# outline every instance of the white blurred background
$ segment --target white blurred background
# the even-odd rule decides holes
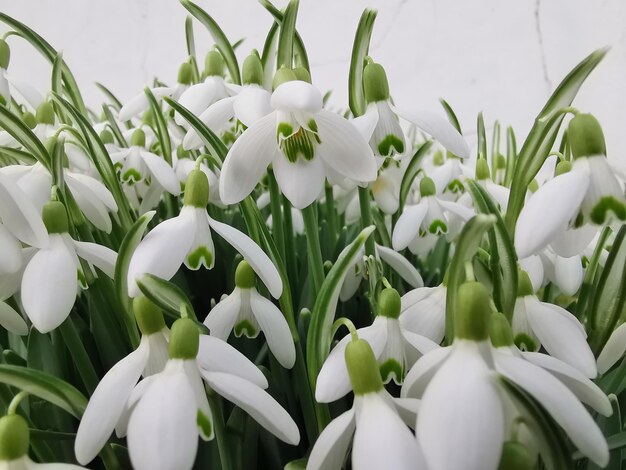
[[[483,111],[488,126],[498,119],[503,125],[513,125],[520,143],[548,96],[570,69],[597,47],[612,46],[611,51],[584,85],[574,105],[583,111],[595,113],[605,129],[609,155],[612,159],[626,161],[626,143],[623,136],[626,126],[626,0],[529,0],[517,1],[483,0],[301,0],[297,26],[305,42],[311,63],[313,81],[322,91],[333,90],[331,102],[335,107],[347,108],[347,75],[353,38],[362,10],[367,7],[377,8],[378,14],[369,53],[387,68],[392,94],[397,102],[408,102],[409,107],[440,110],[437,99],[442,96],[453,106],[469,139],[474,134],[477,113]],[[99,81],[111,89],[123,101],[137,93],[156,76],[166,82],[174,82],[180,64],[186,57],[184,22],[187,12],[176,0],[0,0],[0,10],[29,25],[60,51],[74,74],[89,105],[98,108],[104,97],[92,83]],[[245,37],[237,52],[242,59],[253,48],[260,49],[273,19],[256,0],[197,0],[198,4],[212,15],[232,42]],[[12,36],[8,39],[12,49],[10,72],[16,77],[28,80],[43,92],[50,87],[50,65],[20,38]],[[201,24],[195,22],[196,43],[201,59],[213,43]],[[275,5],[282,7],[287,2],[278,0]]]

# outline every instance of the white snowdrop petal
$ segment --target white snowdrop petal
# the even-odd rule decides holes
[[[216,392],[242,409],[263,427],[283,441],[292,445],[297,445],[300,439],[300,435],[297,425],[285,410],[266,392],[255,384],[232,374],[220,372],[212,372],[200,371],[208,383]]]
[[[209,107],[215,100],[219,88],[213,80],[210,80],[195,84],[185,90],[176,101],[195,115],[199,115]],[[178,113],[175,114],[175,122],[179,125],[183,126],[187,124],[187,121]]]
[[[237,320],[241,306],[241,297],[236,287],[232,294],[218,303],[209,313],[203,323],[210,331],[211,336],[218,338],[224,341],[227,340]]]
[[[350,121],[354,127],[358,130],[365,140],[369,141],[370,140],[379,121],[379,117],[378,110],[376,104],[370,104],[367,108],[366,112],[361,116],[356,117]]]
[[[272,165],[276,179],[281,191],[296,209],[302,209],[313,203],[320,195],[324,188],[325,176],[325,170],[324,165],[320,158],[314,158],[310,161],[300,157],[293,163],[288,160],[283,154],[277,154],[273,161]]]
[[[253,314],[263,332],[270,350],[282,366],[289,369],[293,367],[296,357],[296,353],[292,335],[286,320],[279,308],[270,301],[259,294],[253,287],[250,291],[250,303]]]
[[[410,285],[415,288],[422,287],[424,284],[422,277],[415,267],[403,256],[392,249],[381,245],[376,245],[377,251],[382,261],[386,263],[395,271]]]
[[[626,323],[623,323],[613,331],[597,359],[598,372],[602,374],[606,373],[624,354],[626,351]]]
[[[69,179],[89,188],[93,193],[110,211],[115,212],[117,211],[117,205],[112,194],[104,184],[95,178],[84,174],[72,172],[66,172],[66,181]]]
[[[340,470],[342,469],[355,428],[354,411],[353,407],[330,422],[324,429],[316,441],[307,462],[306,470]]]
[[[581,257],[578,255],[567,258],[556,255],[554,269],[555,283],[564,294],[572,296],[576,294],[581,286],[584,278],[584,272]]]
[[[286,82],[278,86],[272,94],[270,103],[273,109],[288,112],[297,112],[299,111],[311,113],[318,113],[322,108],[322,96],[319,90],[312,85],[304,81],[295,80]]]
[[[235,115],[245,126],[249,127],[263,117],[271,113],[272,109],[270,105],[270,101],[271,95],[268,91],[261,87],[252,85],[243,86],[233,103],[233,107]]]
[[[7,330],[11,332],[22,336],[28,334],[28,327],[21,315],[5,302],[0,300],[0,325]]]
[[[401,391],[401,397],[406,398],[421,398],[432,379],[448,357],[451,351],[451,347],[443,347],[434,350],[426,354],[417,361],[409,371],[406,376]]]
[[[598,232],[598,226],[588,224],[578,228],[573,228],[562,232],[550,244],[551,247],[557,255],[565,257],[570,257],[582,254],[583,250],[589,245]]]
[[[8,274],[17,272],[22,267],[22,259],[21,246],[17,239],[16,239],[0,221],[0,246],[2,251],[0,258],[0,275]]]
[[[86,465],[97,456],[113,432],[134,387],[137,383],[148,359],[149,351],[147,340],[145,336],[137,349],[121,360],[108,371],[98,385],[90,399],[81,420],[77,433],[74,448],[76,457],[79,463]]]
[[[145,163],[154,179],[171,194],[175,196],[180,195],[180,184],[176,175],[172,167],[164,160],[160,157],[150,152],[145,151],[141,151],[140,154],[143,161]]]
[[[37,330],[42,333],[48,332],[59,326],[68,316],[75,302],[78,286],[76,256],[69,252],[60,234],[50,235],[50,243],[48,247],[37,252],[27,265],[23,275],[21,287],[21,294],[24,310]]]
[[[234,111],[233,107],[236,97],[228,97],[220,100],[214,103],[200,114],[199,118],[212,132],[219,134],[226,126],[228,122],[233,118]],[[206,144],[198,132],[191,126],[183,138],[183,147],[187,150],[197,149]]]
[[[0,175],[0,212],[0,218],[10,232],[17,238],[29,245],[41,248],[46,246],[48,238],[47,231],[42,221],[38,211],[30,202],[29,198],[23,190],[6,176]]]
[[[115,266],[117,259],[117,253],[109,248],[95,243],[78,241],[73,240],[77,255],[95,266],[104,272],[108,276],[113,279],[115,271]]]
[[[544,280],[544,269],[542,261],[540,256],[536,255],[532,255],[530,256],[519,260],[519,264],[522,269],[529,275],[534,292],[538,291],[542,287]]]
[[[445,326],[446,292],[445,287],[440,286],[433,288],[419,288],[409,292],[402,297],[402,301],[401,314],[399,318],[400,324],[406,329],[412,332],[425,336],[437,343],[441,342],[445,333]]]
[[[134,117],[148,109],[149,105],[149,102],[144,90],[133,97],[124,104],[120,110],[118,116],[119,121],[126,121]],[[157,87],[150,90],[156,99],[169,95],[173,92],[173,89],[166,87]]]
[[[418,204],[405,207],[394,228],[392,236],[392,247],[397,251],[404,250],[413,240],[417,238],[420,230],[420,227],[428,211],[428,205],[423,201]]]
[[[274,298],[280,298],[283,288],[282,281],[279,272],[265,252],[251,239],[246,235],[238,230],[226,224],[217,221],[209,217],[209,224],[211,228],[239,252],[250,265],[255,272],[268,289]]]

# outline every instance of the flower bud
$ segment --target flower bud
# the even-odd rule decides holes
[[[309,71],[302,67],[297,67],[293,69],[293,71],[296,76],[297,80],[304,81],[310,84],[311,82],[311,77]]]
[[[204,72],[205,76],[224,76],[224,71],[225,65],[224,60],[220,52],[216,50],[213,50],[208,52],[205,58],[205,68]]]
[[[495,348],[512,346],[514,343],[513,334],[511,326],[505,316],[500,312],[495,312],[491,315],[490,324],[490,329],[489,333],[492,344]]]
[[[191,85],[193,81],[193,69],[190,63],[183,63],[179,69],[177,81],[181,84],[186,85]]]
[[[207,207],[209,196],[209,184],[208,179],[205,173],[198,169],[194,169],[189,174],[186,180],[183,203],[185,206],[189,206],[203,208]]]
[[[28,111],[27,111],[23,113],[22,117],[22,121],[27,125],[29,129],[33,129],[36,127],[37,121],[35,115]]]
[[[262,85],[264,80],[264,75],[263,66],[261,61],[258,55],[257,51],[253,51],[244,61],[242,68],[242,72],[243,84],[249,84]]]
[[[399,317],[401,309],[401,299],[398,291],[392,288],[386,288],[379,294],[378,305],[378,314],[385,317],[396,319]]]
[[[485,158],[481,158],[477,160],[476,165],[476,179],[479,180],[486,180],[490,178],[490,172],[489,167],[487,162]]]
[[[99,136],[102,143],[106,145],[109,144],[113,144],[114,142],[114,138],[112,132],[107,129],[104,129],[100,134]]]
[[[191,320],[187,318],[182,318],[175,321],[171,330],[169,344],[169,357],[172,359],[196,359],[199,348],[199,330],[196,324]]]
[[[379,367],[371,347],[368,342],[362,339],[357,339],[349,342],[345,351],[345,359],[351,384],[355,395],[363,395],[369,393],[376,393],[383,389],[383,384],[380,374]]]
[[[35,118],[37,123],[40,124],[50,125],[54,125],[55,121],[55,116],[54,109],[51,102],[45,101],[38,106],[36,110]]]
[[[363,74],[363,83],[365,99],[368,104],[380,101],[387,101],[389,98],[389,89],[388,82],[385,70],[380,64],[374,63],[370,63],[365,66]]]
[[[428,177],[425,177],[420,180],[420,195],[423,197],[434,196],[436,193],[436,187],[432,179]]]
[[[145,145],[145,132],[141,129],[137,128],[133,133],[131,137],[131,146],[135,146],[144,147]]]
[[[502,453],[498,470],[531,470],[535,468],[535,462],[529,450],[521,443],[514,441],[508,441],[503,444]]]
[[[522,270],[523,269],[518,269],[518,280],[517,293],[517,297],[523,297],[534,294],[534,290],[529,276],[526,271]]]
[[[7,69],[10,61],[10,49],[8,44],[5,40],[1,39],[0,40],[0,68],[5,69]]]
[[[441,150],[437,150],[433,156],[433,165],[436,166],[442,166],[444,163],[444,154]]]
[[[59,234],[68,232],[69,224],[66,210],[63,204],[59,201],[49,201],[43,206],[42,213],[42,219],[44,224],[47,229],[49,234]]]
[[[491,312],[490,296],[487,290],[481,283],[474,281],[469,281],[461,285],[458,290],[455,317],[455,336],[460,339],[466,339],[476,341],[483,341],[487,339],[489,335],[489,331]]]
[[[27,422],[22,416],[16,414],[12,414],[0,418],[0,461],[9,461],[17,459],[27,455],[29,447],[29,430]]]
[[[561,161],[556,165],[555,169],[555,173],[554,176],[558,176],[566,173],[572,170],[572,166],[571,162],[567,161]]]
[[[507,160],[506,159],[502,154],[498,153],[496,160],[496,168],[499,170],[506,169],[507,164]]]
[[[146,297],[141,294],[133,299],[133,311],[140,330],[143,335],[150,335],[161,331],[165,326],[163,314],[160,308],[158,307]]]
[[[254,271],[250,265],[246,260],[242,260],[238,265],[236,269],[235,276],[235,285],[240,288],[249,289],[255,287],[256,275]]]
[[[276,71],[273,79],[272,86],[274,90],[284,83],[291,81],[299,80],[298,79],[294,71],[285,67],[283,67]]]
[[[567,133],[572,153],[574,158],[602,155],[606,155],[606,146],[603,132],[599,123],[595,117],[590,114],[577,114],[569,123]]]

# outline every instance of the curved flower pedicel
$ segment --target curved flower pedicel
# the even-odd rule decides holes
[[[267,386],[264,376],[257,370],[260,375],[254,382],[240,377],[250,369],[237,370],[219,350],[226,344],[215,338],[200,335],[196,324],[187,318],[176,321],[172,327],[169,346],[169,359],[163,371],[139,383],[140,388],[145,381],[140,397],[135,398],[128,424],[128,445],[131,462],[136,470],[145,470],[157,468],[164,470],[190,470],[195,460],[199,435],[206,440],[213,438],[212,414],[205,391],[204,384],[245,411],[263,427],[283,441],[291,445],[297,445],[300,439],[298,427],[286,411],[264,390]],[[212,343],[218,341],[218,349]],[[237,353],[243,360],[249,363],[244,357]]]
[[[256,281],[254,271],[246,260],[239,262],[235,275],[235,289],[231,294],[219,302],[209,313],[203,324],[209,328],[211,335],[226,341],[233,329],[236,337],[244,335],[249,338],[255,338],[262,331],[270,350],[282,366],[288,368],[293,367],[296,357],[296,353],[291,332],[286,320],[280,310],[270,301],[259,294],[255,287]]]
[[[334,183],[346,178],[363,184],[376,179],[377,165],[371,150],[359,132],[349,121],[334,113],[322,109],[322,97],[319,91],[308,82],[296,79],[295,72],[282,68],[274,81],[279,83],[271,98],[272,113],[255,122],[234,142],[225,159],[220,180],[220,196],[225,205],[237,203],[250,194],[271,164],[281,191],[297,209],[303,209],[316,200],[324,188],[324,183],[327,177]]]
[[[497,469],[502,455],[503,445],[514,443],[519,445],[517,434],[511,425],[515,422],[530,422],[516,403],[505,384],[510,382],[537,400],[567,434],[577,448],[599,466],[608,464],[609,456],[607,443],[596,423],[578,399],[576,393],[604,413],[609,415],[612,410],[600,391],[572,368],[556,360],[538,361],[540,367],[511,353],[512,335],[509,328],[507,336],[493,326],[489,296],[484,286],[476,282],[466,282],[459,289],[455,314],[455,339],[452,346],[435,350],[419,359],[407,376],[402,389],[402,397],[421,398],[416,430],[429,468],[445,470],[462,468],[472,470]],[[534,441],[539,451],[546,450],[542,436],[537,434]],[[489,342],[490,322],[493,333],[495,348]],[[450,453],[449,442],[456,442],[455,451]]]
[[[375,355],[367,340],[359,339],[354,332],[352,337],[342,350],[342,359],[347,370],[350,382],[348,387],[354,391],[354,403],[351,409],[340,415],[327,425],[316,441],[307,462],[306,470],[340,470],[352,443],[352,468],[359,470],[374,470],[383,468],[404,469],[427,469],[419,444],[408,427],[413,428],[420,400],[393,397],[384,389]]]
[[[194,170],[189,175],[185,189],[184,204],[179,215],[163,222],[153,229],[142,241],[134,252],[130,262],[127,280],[130,297],[138,295],[140,291],[135,281],[147,272],[166,280],[171,279],[183,263],[190,269],[196,270],[203,266],[209,269],[213,268],[215,256],[211,230],[216,232],[242,254],[275,298],[281,297],[282,283],[279,273],[269,258],[258,245],[247,236],[233,227],[213,219],[208,214],[206,210],[209,194],[208,179],[201,170]]]

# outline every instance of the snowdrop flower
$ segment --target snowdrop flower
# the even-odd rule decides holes
[[[626,198],[624,197],[622,184],[617,179],[606,158],[606,148],[603,133],[597,120],[589,114],[579,114],[570,121],[568,132],[574,163],[562,162],[557,165],[556,176],[532,195],[520,213],[515,232],[515,243],[519,257],[524,258],[537,252],[551,242],[573,222],[576,227],[589,222],[598,225],[606,224],[613,218],[626,221]]]
[[[418,443],[407,426],[414,427],[419,400],[394,398],[384,388],[380,375],[376,358],[372,349],[366,340],[360,339],[354,334],[353,338],[344,346],[341,357],[350,379],[349,387],[354,391],[354,403],[352,408],[340,415],[327,425],[316,441],[307,462],[306,470],[341,470],[346,455],[352,443],[352,467],[356,470],[372,470],[384,468],[403,469],[427,469]]]
[[[241,377],[236,370],[230,371],[224,357],[203,356],[200,345],[202,340],[196,324],[188,319],[179,319],[173,324],[169,344],[169,359],[163,371],[142,382],[149,380],[130,414],[127,439],[130,458],[134,468],[138,470],[156,469],[167,470],[180,470],[191,469],[195,460],[199,435],[205,440],[213,438],[212,417],[203,382],[214,391],[244,410],[263,427],[287,444],[296,445],[300,438],[298,428],[287,412],[268,394],[258,385]],[[204,335],[204,340],[221,341]]]
[[[93,243],[73,240],[68,233],[69,225],[66,210],[62,203],[57,201],[50,201],[43,208],[42,219],[48,231],[47,241],[32,257],[26,266],[21,283],[21,297],[24,310],[38,332],[45,333],[57,328],[68,316],[75,302],[78,288],[78,278],[84,284],[84,278],[79,261],[79,257],[102,270],[105,274],[112,278],[114,274],[117,253],[106,247]]]
[[[214,166],[210,167],[203,161],[201,161],[199,169],[207,176],[209,185],[209,204],[217,205],[219,207],[224,207],[219,196],[219,184],[220,170]],[[182,147],[179,147],[178,154],[179,154],[175,165],[175,171],[180,183],[183,188],[190,173],[197,167],[197,163],[186,155],[188,152],[182,151]],[[203,156],[198,157],[202,158]]]
[[[183,63],[179,70],[177,81],[177,85],[173,87],[163,86],[150,88],[150,91],[157,100],[166,96],[176,100],[189,88],[192,82],[193,74],[193,70],[191,64],[187,63]],[[118,121],[125,122],[149,109],[150,103],[144,89],[141,92],[133,97],[123,105],[118,114]]]
[[[369,146],[354,126],[341,116],[322,109],[322,97],[319,91],[309,83],[296,79],[296,74],[285,68],[277,72],[276,83],[280,83],[272,94],[271,104],[274,111],[251,125],[235,142],[229,151],[224,162],[220,183],[220,193],[222,201],[227,204],[237,203],[250,194],[271,164],[281,191],[297,209],[303,209],[315,201],[323,190],[326,177],[351,179],[361,183],[372,181],[376,178],[377,168],[376,162]]]
[[[402,383],[407,369],[422,355],[439,348],[437,344],[427,338],[404,329],[398,319],[400,314],[401,302],[398,292],[394,289],[386,288],[380,294],[378,305],[378,314],[371,326],[357,330],[358,336],[370,344],[384,382],[388,383],[392,380],[398,384]],[[337,400],[347,394],[350,390],[350,383],[348,371],[344,357],[347,347],[351,340],[348,334],[335,346],[324,363],[317,378],[315,394],[317,402],[329,402]]]
[[[409,246],[417,237],[422,237],[427,233],[435,235],[446,234],[451,220],[456,216],[466,221],[473,215],[473,211],[458,203],[443,200],[436,196],[436,189],[433,180],[428,177],[420,179],[420,201],[414,205],[406,205],[393,230],[392,243],[394,250],[399,251]]]
[[[404,169],[395,163],[390,163],[387,167],[380,170],[376,181],[370,183],[369,188],[376,203],[383,213],[390,215],[395,214],[399,207],[400,190],[402,179],[404,175]]]
[[[146,180],[152,178],[152,183],[156,182],[171,194],[176,195],[180,194],[180,186],[178,180],[174,171],[164,159],[145,149],[145,133],[140,129],[136,129],[133,133],[131,140],[131,147],[122,149],[110,155],[111,159],[115,166],[120,169],[120,175],[122,182],[132,185]]]
[[[255,288],[256,280],[254,271],[248,262],[244,260],[238,264],[235,275],[235,289],[230,295],[220,301],[209,313],[203,324],[209,328],[211,335],[226,341],[233,329],[236,337],[244,335],[249,338],[255,338],[262,331],[270,350],[283,367],[290,368],[294,366],[296,354],[292,336],[286,320],[280,310],[270,301],[259,294]]]
[[[509,195],[509,190],[507,187],[499,185],[493,182],[490,175],[490,171],[486,160],[482,158],[477,160],[476,165],[476,181],[485,188],[485,189],[497,204],[501,212],[505,213],[507,208]]]
[[[398,108],[391,103],[387,78],[384,68],[379,64],[373,62],[366,65],[363,72],[363,82],[365,99],[368,105],[364,115],[355,119],[357,125],[369,140],[370,146],[377,155],[384,157],[391,157],[404,154],[407,150],[406,138],[399,123],[399,116],[408,121],[432,136],[452,152],[459,156],[464,158],[469,156],[469,147],[463,138],[452,124],[434,114],[426,112],[412,113]]]
[[[63,463],[46,463],[42,464],[33,462],[28,455],[30,444],[30,433],[27,421],[21,416],[17,414],[10,414],[0,418],[0,467],[4,470],[73,470],[84,469],[84,467]]]
[[[526,360],[491,346],[489,339],[491,308],[489,295],[485,287],[476,282],[467,282],[459,288],[455,316],[455,338],[451,347],[437,349],[419,359],[406,377],[401,396],[422,398],[417,418],[416,435],[421,444],[428,467],[434,470],[458,469],[485,470],[498,468],[504,443],[509,440],[506,426],[511,398],[501,376],[519,387],[540,403],[565,432],[580,451],[598,465],[605,466],[609,459],[608,446],[599,428],[575,395],[561,380],[565,381],[565,376],[559,378]],[[455,442],[455,451],[450,453],[449,442]],[[607,412],[605,401],[601,408]]]
[[[139,291],[136,281],[146,272],[166,280],[171,279],[183,263],[190,269],[196,270],[203,266],[209,269],[213,268],[215,257],[211,231],[213,230],[243,255],[274,297],[279,298],[282,292],[282,283],[279,273],[269,258],[257,244],[239,230],[211,218],[206,211],[209,194],[208,178],[201,170],[194,170],[189,175],[185,189],[183,207],[178,216],[160,223],[144,238],[135,251],[130,262],[127,280],[131,297],[138,295]]]
[[[243,86],[237,90],[227,90],[228,94],[222,94],[206,110],[200,109],[193,114],[198,114],[201,121],[216,133],[223,130],[229,121],[234,118],[248,128],[262,118],[272,112],[270,104],[271,93],[263,87],[264,74],[262,63],[257,53],[253,52],[245,59],[242,69]],[[199,148],[204,144],[196,129],[190,128],[183,140],[184,149],[194,149]]]
[[[133,311],[142,335],[138,348],[113,366],[105,375],[96,388],[84,412],[78,429],[74,448],[77,461],[85,465],[95,458],[117,427],[119,436],[126,425],[130,411],[128,404],[134,389],[141,376],[148,377],[162,371],[168,359],[168,344],[169,330],[165,324],[162,312],[144,296],[133,298]]]
[[[420,274],[410,262],[403,256],[394,250],[376,243],[375,248],[376,259],[380,259],[395,271],[406,282],[414,288],[423,286],[423,280]],[[362,248],[356,259],[358,260],[355,264],[353,268],[349,270],[344,279],[340,293],[340,300],[347,301],[355,294],[359,287],[363,278],[367,277],[367,259],[365,256],[365,248]]]
[[[439,152],[434,155],[435,164],[434,168],[427,173],[435,184],[437,193],[441,194],[445,199],[456,200],[465,190],[463,181],[467,178],[472,176],[472,169],[460,159],[453,155],[448,155],[443,162],[443,152]]]
[[[0,39],[0,97],[4,104],[11,103],[11,87],[27,101],[31,105],[34,110],[43,100],[41,94],[28,84],[15,79],[8,74],[7,70],[10,60],[10,49],[7,43],[4,39]]]
[[[401,313],[399,319],[401,326],[409,331],[426,337],[438,344],[442,342],[445,332],[445,319],[447,288],[445,284],[434,287],[420,287],[406,293],[401,300]]]
[[[556,305],[541,301],[535,296],[530,278],[526,272],[520,270],[518,280],[518,292],[513,315],[512,324],[516,345],[524,350],[535,351],[542,345],[549,354],[576,368],[588,377],[595,378],[597,371],[595,360],[586,340],[586,332],[576,317],[566,310]]]

